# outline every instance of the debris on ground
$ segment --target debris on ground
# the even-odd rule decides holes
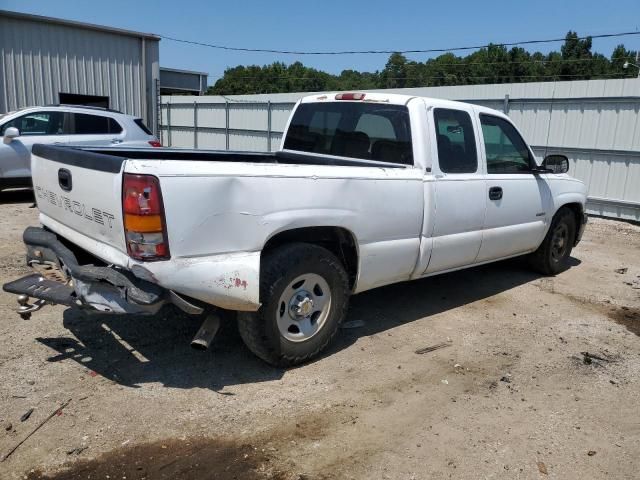
[[[19,442],[6,454],[0,458],[0,462],[4,462],[8,458],[27,440],[34,434],[46,423],[52,418],[57,415],[60,415],[62,411],[71,401],[71,398],[65,402],[58,408],[55,410],[47,417],[41,422],[24,438]]]
[[[353,321],[348,321],[343,323],[341,326],[342,329],[351,329],[360,328],[364,326],[365,326],[365,322],[362,320],[351,320]]]
[[[88,449],[88,446],[83,446],[81,447],[77,447],[67,451],[67,455],[78,455],[80,454],[87,449]]]
[[[596,455],[597,452],[593,450],[589,450],[591,451],[588,451],[587,455],[589,456],[593,456]]]
[[[546,466],[544,462],[539,461],[538,460],[537,465],[539,472],[545,475],[548,475],[548,471]]]
[[[627,273],[628,269],[628,267],[622,267],[624,268],[619,268],[614,270],[615,273],[619,274],[623,274]]]
[[[511,381],[509,377],[510,376],[504,376],[500,378],[500,381],[503,382],[507,383],[511,383]]]
[[[593,360],[595,360],[603,362],[609,362],[609,360],[600,356],[586,352],[581,352],[581,355],[583,355],[583,363],[589,365],[593,363]]]
[[[442,343],[441,343],[426,347],[419,349],[414,352],[417,354],[423,354],[428,353],[447,347],[451,345],[452,344],[444,342]]]
[[[34,408],[31,408],[25,412],[20,418],[20,422],[24,422],[29,419],[31,415],[34,411]]]

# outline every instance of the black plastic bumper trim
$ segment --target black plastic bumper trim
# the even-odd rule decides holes
[[[109,267],[104,267],[88,265],[79,265],[75,254],[61,242],[54,233],[38,227],[29,227],[24,231],[23,240],[29,251],[28,259],[33,262],[41,259],[32,255],[33,249],[38,247],[50,250],[69,272],[71,276],[86,282],[106,282],[123,290],[126,294],[126,299],[141,305],[152,305],[162,300],[166,292],[160,287],[150,282],[136,278],[132,274]]]

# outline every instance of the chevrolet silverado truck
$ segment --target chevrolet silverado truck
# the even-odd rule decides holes
[[[371,289],[527,254],[534,269],[549,276],[562,271],[585,226],[586,185],[568,175],[569,161],[564,155],[550,155],[538,164],[529,146],[506,115],[481,106],[414,96],[367,92],[322,94],[305,97],[295,105],[278,153],[260,153],[171,149],[81,148],[35,144],[32,153],[33,184],[42,227],[29,227],[24,233],[28,262],[36,272],[3,286],[6,291],[18,294],[19,312],[25,318],[45,304],[62,304],[75,308],[111,313],[154,314],[167,302],[191,314],[206,316],[199,340],[206,347],[217,330],[219,309],[237,311],[239,332],[250,351],[273,365],[295,365],[318,356],[334,337],[346,313],[350,296]]]

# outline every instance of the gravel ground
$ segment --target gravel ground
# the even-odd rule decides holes
[[[271,479],[383,479],[478,478],[637,479],[640,468],[640,226],[593,218],[580,245],[574,250],[570,270],[548,279],[529,272],[520,259],[370,291],[353,298],[347,321],[362,320],[365,326],[344,330],[325,357],[290,371],[271,368],[253,357],[243,346],[232,321],[225,325],[209,352],[192,351],[187,343],[198,328],[197,321],[168,308],[155,318],[104,316],[90,317],[59,307],[47,307],[25,322],[14,313],[15,297],[1,292],[0,357],[0,456],[7,453],[68,399],[72,401],[0,464],[0,479],[158,478]],[[25,274],[21,233],[26,226],[38,224],[29,192],[0,192],[0,283]],[[419,355],[415,351],[440,343],[443,347]],[[20,416],[34,409],[24,422]]]

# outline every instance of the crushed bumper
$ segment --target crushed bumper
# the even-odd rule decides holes
[[[61,242],[54,233],[37,227],[27,227],[22,238],[27,248],[27,261],[30,266],[39,266],[55,269],[62,273],[59,279],[51,279],[44,275],[34,273],[4,285],[3,289],[8,292],[37,299],[42,303],[59,304],[102,312],[116,313],[155,314],[170,298],[170,293],[157,285],[134,276],[128,271],[109,266],[80,265],[75,254]]]

